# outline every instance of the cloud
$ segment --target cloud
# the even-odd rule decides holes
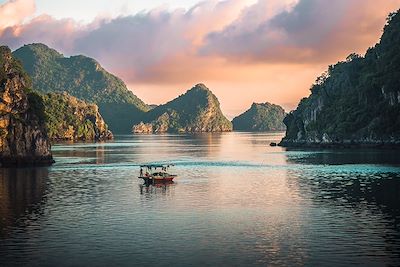
[[[94,57],[111,70],[129,81],[140,80],[148,80],[152,77],[157,80],[159,75],[162,81],[165,76],[161,67],[164,66],[165,75],[171,72],[171,67],[166,67],[166,63],[176,65],[190,65],[205,59],[198,59],[197,52],[205,36],[211,31],[221,30],[237,18],[243,8],[247,5],[247,1],[240,0],[222,1],[213,0],[200,3],[187,10],[179,9],[171,11],[160,8],[130,16],[111,18],[100,18],[87,25],[83,25],[71,19],[58,20],[46,15],[39,16],[25,23],[13,25],[4,29],[0,37],[0,41],[15,49],[24,44],[36,42],[42,42],[67,54],[79,53]]]
[[[47,15],[41,15],[23,23],[25,16],[31,16],[34,9],[34,2],[27,0],[15,0],[2,5],[0,12],[12,19],[3,21],[0,41],[15,48],[27,43],[42,42],[67,54],[84,54],[95,58],[111,70],[129,82],[176,82],[213,76],[215,72],[228,64],[256,64],[260,63],[295,64],[332,63],[353,51],[360,52],[373,44],[380,32],[387,14],[399,6],[400,0],[387,0],[376,8],[376,0],[337,0],[333,1],[319,0],[261,0],[254,2],[239,0],[222,1],[212,0],[201,2],[188,10],[182,9],[170,10],[159,8],[129,16],[110,18],[100,18],[89,24],[81,24],[71,19],[55,19]]]
[[[302,0],[295,3],[290,3],[285,10],[271,17],[254,16],[255,13],[265,10],[271,1],[267,0],[260,0],[256,4],[244,11],[240,18],[221,31],[213,32],[208,35],[205,45],[201,50],[201,55],[210,55],[221,56],[233,61],[281,63],[285,62],[293,64],[300,63],[327,62],[336,60],[353,51],[360,52],[364,50],[375,42],[384,24],[384,20],[387,14],[400,6],[400,0],[388,0],[378,3],[373,0],[337,0],[333,1],[319,0]]]
[[[243,8],[245,1],[236,0],[223,2],[217,1],[208,1],[200,3],[188,10],[180,9],[169,11],[162,9],[157,9],[132,16],[121,17],[108,21],[104,21],[96,28],[86,34],[76,42],[76,50],[92,56],[107,64],[111,68],[128,80],[136,79],[143,80],[165,80],[166,75],[174,80],[173,70],[184,68],[206,60],[198,57],[197,52],[205,36],[211,31],[222,30],[225,26],[234,21]],[[178,76],[183,77],[182,72]]]
[[[15,49],[25,44],[37,42],[43,43],[67,53],[69,52],[73,53],[77,52],[75,48],[75,43],[79,37],[81,37],[84,32],[82,27],[73,20],[69,19],[56,20],[47,15],[41,15],[34,18],[28,23],[5,28],[2,33],[0,39],[1,43],[4,43]]]
[[[23,22],[24,19],[32,15],[35,11],[35,0],[12,0],[0,5],[0,30],[6,28],[6,27],[15,25]]]

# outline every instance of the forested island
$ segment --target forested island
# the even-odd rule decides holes
[[[287,128],[283,122],[286,115],[285,110],[281,106],[272,104],[267,102],[265,103],[253,103],[249,110],[238,116],[233,119],[233,129],[236,131],[248,131],[252,132],[254,131],[258,132],[267,131],[283,131]]]
[[[118,133],[126,133],[130,132],[133,122],[140,121],[142,115],[150,109],[147,105],[130,91],[122,80],[106,71],[95,59],[80,55],[68,57],[64,57],[61,53],[43,44],[34,44],[26,45],[13,52],[13,55],[20,60],[32,80],[32,85],[35,90],[45,93],[59,93],[66,92],[72,96],[90,103],[94,103],[98,105],[101,114],[109,126],[111,131]]]
[[[166,104],[155,107],[145,114],[142,121],[138,124],[134,125],[132,129],[133,133],[157,133],[174,132],[178,133],[195,132],[224,132],[232,130],[232,124],[223,114],[220,108],[220,104],[216,96],[203,84],[198,84],[184,94]]]
[[[299,146],[303,147],[314,146],[400,146],[400,28],[400,13],[394,13],[389,16],[380,41],[375,47],[368,49],[364,57],[353,53],[347,59],[332,66],[320,77],[312,87],[310,96],[301,100],[296,110],[288,114],[284,121],[287,127],[286,135],[280,144],[284,146]]]

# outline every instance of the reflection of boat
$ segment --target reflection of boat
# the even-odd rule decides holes
[[[175,185],[176,184],[172,181],[168,182],[162,182],[150,183],[152,182],[141,184],[139,185],[140,193],[141,194],[157,194],[159,193],[164,194],[168,192],[173,185]]]
[[[140,168],[140,174],[139,179],[143,179],[146,183],[169,183],[173,182],[173,179],[178,176],[176,175],[175,175],[167,173],[167,170],[174,165],[168,164],[170,165],[141,165]]]

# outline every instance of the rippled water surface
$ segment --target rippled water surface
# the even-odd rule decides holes
[[[258,134],[240,133],[194,135],[158,135],[118,136],[114,142],[91,144],[60,144],[52,146],[57,164],[48,168],[20,169],[0,169],[0,266],[7,266],[196,266],[332,266],[351,265],[374,266],[400,266],[400,151],[288,150],[278,147],[270,147],[268,143],[279,141],[283,134],[271,133]],[[145,187],[138,178],[140,163],[176,163],[172,171],[179,175],[174,184]]]

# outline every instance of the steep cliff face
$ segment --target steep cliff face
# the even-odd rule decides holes
[[[141,123],[133,126],[132,131],[135,133],[154,133],[177,132],[183,133],[186,132],[217,132],[232,131],[232,124],[222,113],[219,102],[215,95],[203,84],[198,84],[183,95],[163,105],[158,106],[148,112]]]
[[[120,133],[129,133],[133,122],[139,122],[143,114],[150,109],[148,106],[128,89],[123,81],[105,70],[98,62],[91,58],[79,55],[77,56],[65,57],[55,50],[50,48],[43,44],[29,44],[18,49],[13,53],[15,57],[21,60],[25,68],[32,79],[34,89],[44,93],[55,92],[66,92],[78,98],[98,105],[102,115],[112,131]]]
[[[347,60],[330,67],[326,73],[317,79],[316,83],[312,87],[310,97],[302,99],[296,110],[287,115],[284,122],[287,126],[286,136],[280,144],[285,146],[342,145],[400,145],[400,21],[400,13],[390,15],[381,40],[374,48],[370,48],[364,57],[353,54],[349,56]]]
[[[99,112],[97,105],[88,103],[78,99],[66,93],[48,93],[50,94],[40,95],[43,101],[45,114],[46,127],[50,138],[54,140],[91,140],[100,141],[109,140],[113,138],[112,134]]]
[[[37,102],[31,101],[31,94],[28,89],[29,83],[29,77],[26,75],[19,62],[14,59],[9,48],[4,46],[0,48],[0,146],[0,166],[19,165],[49,165],[53,163],[53,159],[50,149],[50,144],[45,129],[44,122],[40,120],[40,113],[43,111],[37,108]]]
[[[233,119],[233,129],[237,131],[282,131],[286,129],[286,127],[283,122],[286,114],[283,108],[277,105],[272,104],[268,103],[263,103],[259,104],[257,103],[253,103],[250,109],[245,112],[237,117]]]

